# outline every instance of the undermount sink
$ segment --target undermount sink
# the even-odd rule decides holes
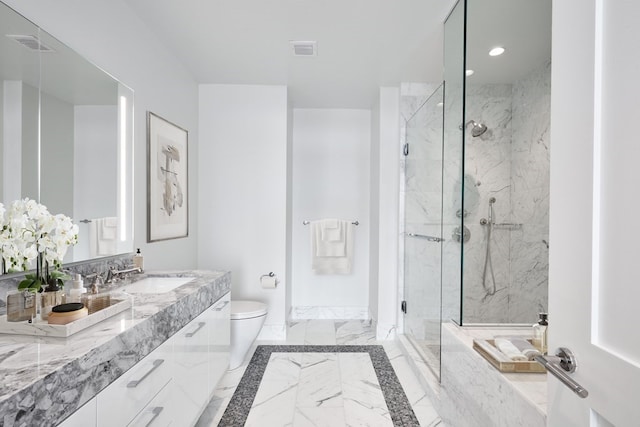
[[[192,277],[148,277],[122,287],[119,289],[128,293],[163,293],[171,291],[178,287],[191,281],[195,278]]]

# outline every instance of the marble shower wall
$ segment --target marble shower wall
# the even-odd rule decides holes
[[[465,223],[471,232],[471,240],[464,246],[463,291],[463,322],[468,323],[534,323],[539,311],[547,311],[548,259],[550,64],[545,63],[542,67],[512,85],[467,85],[466,120],[473,120],[488,125],[488,130],[480,137],[471,137],[470,128],[466,131],[465,151],[465,209],[468,214]],[[489,270],[484,274],[487,249],[488,227],[480,225],[481,218],[488,218],[489,197],[495,197],[494,222],[521,224],[520,228],[494,226],[492,231],[490,253],[493,269],[493,278]]]

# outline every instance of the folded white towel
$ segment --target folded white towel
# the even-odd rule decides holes
[[[101,256],[115,255],[117,252],[117,228],[107,224],[114,224],[114,219],[116,220],[115,223],[117,226],[117,218],[111,217],[101,218],[92,220],[92,224],[95,223],[97,235],[95,245],[96,251],[96,255]]]
[[[530,361],[534,360],[535,356],[542,354],[530,343],[530,342],[523,338],[512,337],[508,340]]]
[[[321,221],[322,240],[330,242],[338,242],[343,240],[343,221],[336,219],[326,219]]]
[[[509,340],[501,338],[496,338],[494,342],[496,347],[503,353],[513,361],[527,361],[527,357],[524,356],[517,347],[512,344]]]
[[[343,233],[341,239],[333,241],[334,240],[326,240],[322,238],[323,232],[323,225],[326,220],[312,221],[311,224],[312,232],[315,236],[314,252],[317,257],[343,257],[347,255],[346,240]],[[344,228],[343,223],[346,221],[340,221],[339,227],[336,229]]]
[[[344,256],[326,256],[318,255],[317,247],[319,241],[325,244],[338,242],[322,242],[321,237],[321,232],[317,226],[313,228],[314,222],[311,223],[311,230],[310,234],[311,240],[312,264],[312,271],[316,274],[351,274],[352,266],[354,244],[353,231],[353,225],[345,221],[344,224],[344,243],[345,247]]]

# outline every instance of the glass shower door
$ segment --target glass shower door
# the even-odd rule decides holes
[[[439,377],[440,367],[440,350],[441,304],[442,300],[441,287],[442,231],[442,202],[443,96],[443,88],[441,85],[422,105],[406,123],[404,202],[404,296],[404,331],[409,340],[429,366],[435,375]]]

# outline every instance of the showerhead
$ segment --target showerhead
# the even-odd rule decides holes
[[[478,123],[473,120],[471,120],[467,123],[466,127],[467,126],[472,123],[471,135],[474,137],[478,137],[485,133],[487,130],[487,126],[481,123]]]

